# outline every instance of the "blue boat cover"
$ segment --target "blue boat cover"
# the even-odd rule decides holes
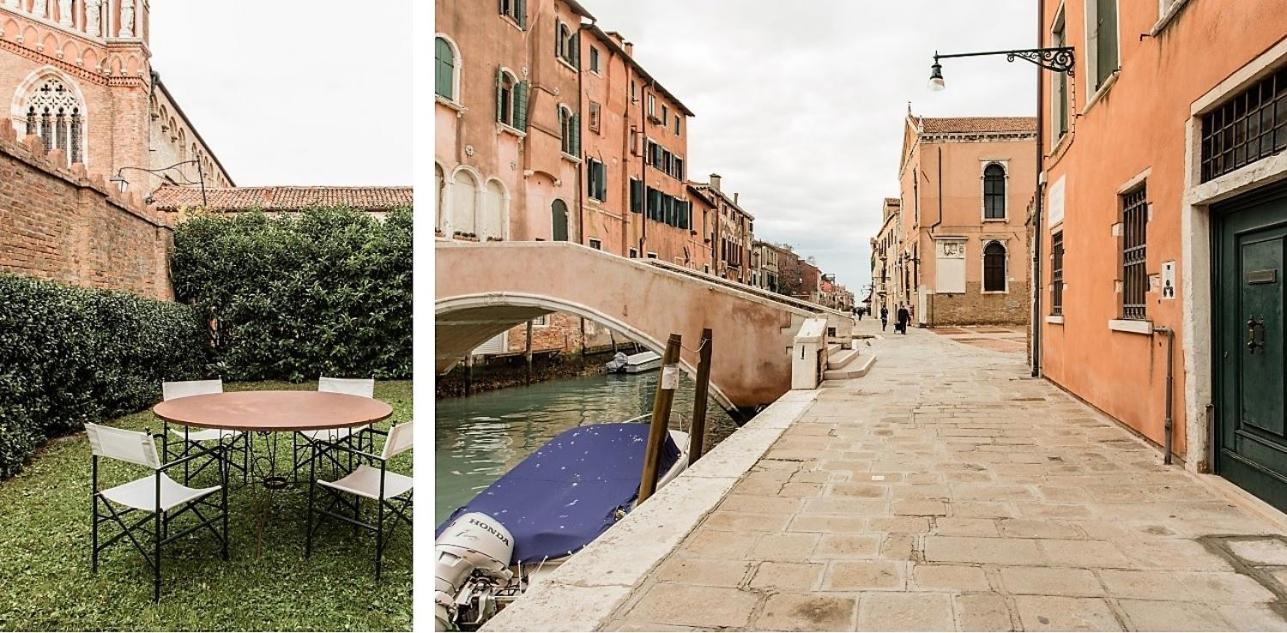
[[[618,508],[627,509],[637,495],[650,425],[641,423],[610,423],[576,427],[557,435],[454,513],[436,529],[436,537],[462,514],[479,511],[500,522],[514,536],[515,546],[511,563],[530,563],[566,556],[584,547],[615,523]],[[680,450],[668,433],[662,451],[661,473],[667,472],[680,456]]]

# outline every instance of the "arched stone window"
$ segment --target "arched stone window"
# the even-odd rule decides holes
[[[86,147],[85,122],[85,108],[76,90],[57,76],[48,76],[35,82],[28,91],[19,101],[17,106],[23,120],[24,133],[41,137],[45,150],[60,149],[64,151],[68,165],[85,161]]]
[[[438,35],[436,39],[435,52],[435,94],[453,102],[458,101],[456,92],[459,85],[459,72],[461,65],[456,48],[452,42],[444,37]]]
[[[478,193],[479,185],[478,181],[469,171],[461,170],[455,174],[451,187],[452,193],[450,226],[444,228],[444,232],[448,231],[471,235],[476,232],[476,212],[478,201]]]
[[[485,241],[489,238],[501,239],[505,237],[504,228],[507,221],[508,213],[506,206],[506,195],[503,187],[498,180],[492,179],[487,182],[484,190],[481,211],[476,222],[479,241]]]
[[[998,163],[990,163],[984,168],[983,179],[984,219],[1006,219],[1006,175],[1004,167]]]
[[[561,147],[563,152],[568,155],[577,156],[580,148],[579,125],[578,117],[565,105],[560,104],[558,112],[559,116],[561,139]]]
[[[569,237],[568,222],[568,208],[565,202],[560,199],[555,199],[552,205],[552,239],[555,241],[568,241]]]
[[[435,225],[436,229],[440,231],[445,229],[444,225],[446,220],[444,211],[446,207],[446,202],[445,175],[443,169],[439,164],[435,163],[436,206]]]
[[[1000,242],[992,241],[985,246],[983,254],[983,292],[1006,292],[1006,249]]]

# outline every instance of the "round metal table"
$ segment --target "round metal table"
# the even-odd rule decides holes
[[[289,479],[277,474],[276,433],[327,430],[357,427],[381,421],[392,416],[392,406],[372,398],[345,394],[313,391],[241,391],[183,397],[161,402],[153,407],[153,414],[169,423],[200,428],[230,430],[256,434],[265,439],[265,454],[252,456],[247,466],[262,483],[268,498],[263,505],[258,531],[262,539],[263,521],[272,508],[271,492],[287,486]]]

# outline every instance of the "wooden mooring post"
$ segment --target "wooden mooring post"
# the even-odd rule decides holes
[[[705,328],[702,333],[696,379],[693,416],[690,428],[689,466],[693,464],[703,455],[706,430],[706,417],[708,400],[712,351],[712,332],[711,328]]]
[[[532,383],[533,373],[533,359],[532,352],[533,344],[532,340],[533,330],[533,324],[532,320],[528,320],[526,324],[525,358],[526,368],[526,384],[529,385]]]
[[[681,335],[672,333],[669,338],[662,360],[661,371],[652,410],[648,440],[646,445],[640,487],[636,505],[641,504],[654,493],[660,474],[661,449],[668,433],[669,419],[675,391],[678,385],[679,360],[681,344]]]

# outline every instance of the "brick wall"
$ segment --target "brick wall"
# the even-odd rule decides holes
[[[135,194],[121,194],[100,175],[88,175],[80,163],[68,169],[61,151],[45,152],[37,137],[18,138],[8,122],[0,122],[0,272],[16,273],[76,285],[124,290],[148,297],[169,300],[174,297],[168,274],[168,254],[173,232],[171,223],[159,212],[145,206]]]
[[[1027,283],[1010,280],[1007,293],[982,293],[979,282],[967,282],[965,294],[929,294],[930,310],[928,315],[929,326],[995,324],[1026,324],[1030,308],[1030,300]]]

